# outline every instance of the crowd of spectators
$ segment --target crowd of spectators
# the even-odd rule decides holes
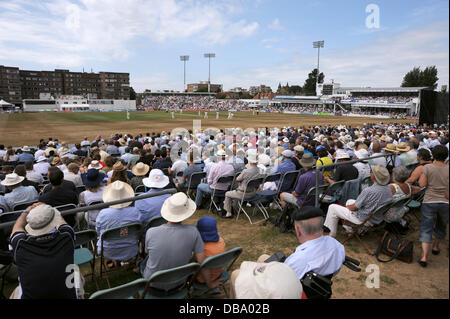
[[[359,128],[339,126],[312,126],[273,128],[245,133],[235,127],[229,137],[223,130],[214,135],[191,131],[187,134],[172,134],[164,131],[135,135],[118,133],[106,138],[99,136],[91,141],[86,137],[74,146],[63,145],[55,138],[42,139],[38,145],[18,147],[17,158],[11,158],[12,146],[0,145],[0,160],[2,167],[0,178],[0,215],[13,211],[16,204],[31,203],[18,219],[8,239],[14,253],[20,283],[12,297],[19,298],[82,297],[79,292],[65,287],[61,282],[65,265],[73,263],[73,232],[84,227],[95,230],[98,236],[97,248],[100,254],[101,235],[108,229],[134,223],[145,225],[151,218],[162,216],[168,224],[150,229],[145,233],[143,259],[135,270],[147,279],[156,271],[185,265],[193,259],[201,264],[207,257],[224,252],[226,245],[217,228],[216,218],[233,218],[240,212],[239,200],[253,197],[258,190],[277,189],[277,182],[264,183],[255,188],[247,187],[247,182],[256,178],[299,170],[301,174],[293,189],[280,192],[281,209],[293,208],[294,231],[300,244],[284,263],[261,265],[270,255],[260,257],[256,263],[244,262],[238,272],[232,275],[232,288],[236,297],[252,298],[263,293],[252,286],[255,282],[243,279],[250,270],[258,266],[266,280],[275,282],[264,293],[264,297],[297,298],[302,297],[301,286],[280,287],[283,276],[301,279],[310,270],[322,275],[335,275],[342,265],[345,255],[345,247],[336,240],[340,219],[359,225],[377,207],[395,198],[418,193],[422,187],[427,187],[422,206],[420,237],[422,252],[419,264],[426,268],[431,254],[439,255],[440,241],[445,238],[448,221],[448,164],[449,126],[382,124],[365,124]],[[348,187],[344,205],[332,204],[324,211],[314,207],[314,200],[306,195],[316,182],[317,176],[320,184],[370,179],[372,184],[359,193]],[[140,253],[135,241],[126,238],[103,243],[107,267],[114,268],[134,261]],[[166,194],[118,204],[99,210],[61,217],[59,210],[64,204],[77,206],[130,198],[139,193],[151,193],[174,188],[178,191],[173,195]],[[217,217],[198,220],[197,226],[184,225],[183,221],[195,214],[195,210],[208,207],[209,196],[214,190],[224,192],[224,201],[218,203]],[[218,270],[202,272],[197,279],[212,289],[219,287]],[[407,210],[395,208],[386,215],[385,222],[407,227],[404,217]],[[206,177],[198,187],[196,194],[186,193],[191,175],[205,171]],[[235,189],[217,182],[220,177],[235,175]],[[171,291],[180,285],[176,283],[168,286],[151,286],[154,292]],[[339,163],[335,168],[316,171],[313,167]],[[384,217],[374,216],[369,225],[381,224]],[[45,287],[39,283],[53,277],[53,284]],[[39,269],[40,278],[32,273]],[[343,232],[352,231],[346,225]],[[388,156],[373,159],[377,155]]]
[[[393,96],[355,96],[344,100],[344,101],[360,103],[379,103],[384,104],[388,103],[395,104],[406,104],[412,101],[413,97]]]
[[[248,103],[241,100],[231,99],[217,99],[213,96],[150,96],[142,99],[142,106],[145,108],[152,108],[158,110],[182,110],[186,109],[191,110],[213,110],[217,111],[240,110],[249,110]]]

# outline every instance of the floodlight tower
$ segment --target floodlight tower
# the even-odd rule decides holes
[[[320,50],[321,46],[323,49],[324,45],[324,41],[323,40],[321,41],[317,41],[313,42],[313,48],[318,48],[318,55],[317,70],[316,87],[319,80],[319,73],[320,75],[319,68],[319,60]]]
[[[204,57],[209,59],[209,65],[208,82],[208,93],[210,93],[210,62],[211,58],[215,58],[215,53],[208,53],[204,54]]]
[[[183,61],[184,63],[184,89],[186,89],[186,61],[190,60],[188,55],[183,55],[185,56],[180,56],[180,61]]]

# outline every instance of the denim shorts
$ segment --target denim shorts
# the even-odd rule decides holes
[[[449,203],[422,203],[421,210],[422,218],[421,216],[420,231],[420,236],[419,241],[426,243],[431,243],[433,236],[438,239],[444,239],[446,235],[446,230],[449,220]]]

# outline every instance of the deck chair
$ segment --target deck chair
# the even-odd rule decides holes
[[[221,278],[222,280],[221,288],[224,288],[224,285],[230,278],[229,270],[240,255],[243,250],[241,247],[235,247],[223,253],[213,256],[206,258],[201,265],[197,273],[194,277],[194,281],[191,287],[191,296],[200,296],[209,293],[212,289],[208,287],[206,283],[201,283],[195,280],[198,274],[200,274],[203,270],[208,269],[224,268],[218,278],[214,278],[216,279]],[[228,295],[226,289],[223,289],[225,294],[228,299]]]
[[[260,203],[261,197],[257,194],[250,198],[245,199],[245,194],[247,193],[247,189],[250,188],[258,189],[262,184],[264,180],[264,176],[259,178],[250,179],[245,186],[244,191],[242,195],[242,198],[238,199],[239,203],[238,204],[238,209],[236,221],[237,221],[241,212],[243,212],[247,217],[251,224],[253,224],[252,220],[243,207],[243,204],[246,203],[254,204],[255,206],[253,212],[254,213],[256,208],[262,212],[264,219],[257,222],[262,222],[268,219],[269,217],[268,213],[265,209]]]
[[[189,264],[165,270],[158,271],[152,274],[147,283],[141,295],[143,299],[185,299],[188,295],[188,289],[189,283],[200,268],[200,264],[196,263],[189,263]],[[178,285],[176,287],[169,290],[163,290],[150,286],[154,284]]]
[[[384,216],[385,213],[392,207],[393,201],[389,201],[379,206],[368,215],[364,221],[360,224],[354,224],[348,221],[345,221],[344,224],[348,226],[352,227],[352,232],[341,242],[344,246],[345,242],[354,237],[356,237],[366,250],[367,251],[369,255],[374,255],[367,247],[365,243],[361,240],[359,233],[360,229],[363,229],[363,227],[367,227],[369,221],[375,216]]]
[[[110,287],[109,279],[107,275],[106,267],[104,257],[104,241],[115,241],[123,239],[126,237],[130,237],[135,239],[138,247],[138,253],[139,251],[139,243],[142,232],[142,225],[139,223],[132,223],[117,227],[106,230],[101,236],[100,241],[100,255],[101,259],[100,266],[100,278],[103,274],[103,267],[105,267],[105,273],[108,285]]]
[[[201,183],[202,179],[206,177],[206,172],[196,172],[189,176],[188,182],[188,186],[186,190],[186,195],[191,198],[190,194],[195,190],[196,190],[198,185]]]
[[[91,267],[91,272],[92,280],[94,280],[98,290],[98,284],[95,277],[95,247],[94,242],[97,238],[97,233],[93,230],[85,230],[81,231],[75,233],[75,244],[74,259],[74,263],[79,266],[90,263]],[[86,245],[92,249],[81,246],[87,246]]]
[[[133,281],[113,288],[101,290],[97,291],[91,295],[89,299],[136,299],[141,298],[140,293],[145,287],[148,281],[142,278],[138,279]]]
[[[211,198],[209,207],[208,212],[209,214],[211,211],[212,206],[214,206],[217,211],[221,211],[221,208],[216,204],[214,199],[217,198],[221,198],[221,199],[225,198],[225,194],[230,188],[235,179],[235,175],[225,175],[227,176],[222,176],[218,178],[217,183],[228,184],[228,186],[227,190],[219,190],[213,189],[213,191],[210,198]]]

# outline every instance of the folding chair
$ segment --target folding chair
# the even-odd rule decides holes
[[[320,203],[330,204],[335,203],[337,199],[335,195],[343,186],[345,182],[344,180],[340,181],[336,181],[335,183],[329,184],[327,188],[319,200]]]
[[[79,229],[80,227],[75,215],[76,214],[70,214],[72,215],[68,215],[64,216],[64,218],[68,224],[72,227]],[[62,205],[54,207],[55,208],[61,212],[63,211],[77,208],[77,205],[73,204],[64,204],[66,205]]]
[[[379,206],[368,215],[364,221],[360,224],[354,224],[348,221],[345,221],[344,224],[348,226],[352,227],[352,231],[342,243],[344,245],[346,241],[354,237],[356,237],[366,250],[370,256],[375,254],[371,253],[364,242],[361,239],[358,232],[364,227],[367,227],[367,222],[371,220],[375,215],[380,216],[384,216],[385,213],[392,207],[393,201],[389,201]]]
[[[80,231],[75,233],[75,246],[80,248],[75,248],[74,255],[74,263],[79,266],[83,265],[90,262],[91,268],[91,272],[92,280],[94,280],[98,290],[98,284],[95,277],[95,246],[93,242],[97,239],[97,235],[96,231],[92,230],[86,230]],[[88,248],[82,247],[84,245],[88,245],[90,244],[92,251]]]
[[[202,179],[206,177],[206,172],[195,172],[189,176],[188,186],[186,191],[186,195],[191,198],[190,193],[195,190],[196,190],[198,185],[201,183]]]
[[[144,299],[185,299],[188,295],[188,291],[189,283],[200,267],[200,264],[196,263],[190,263],[185,265],[155,272],[150,277],[141,296]],[[153,284],[176,285],[176,287],[169,290],[164,290],[150,286]]]
[[[218,278],[213,279],[222,279],[221,288],[224,288],[224,284],[228,281],[230,277],[229,270],[240,255],[243,250],[241,247],[235,247],[223,253],[213,256],[206,258],[201,265],[197,273],[194,277],[194,281],[192,285],[192,291],[191,295],[196,296],[200,296],[205,294],[211,291],[212,289],[208,287],[206,283],[201,283],[195,280],[195,279],[199,273],[206,269],[227,268],[223,269]],[[223,289],[226,296],[228,299],[228,295],[226,289]]]
[[[147,191],[147,187],[144,185],[138,185],[135,189],[135,193],[145,193]]]
[[[238,211],[236,221],[238,220],[241,211],[245,214],[250,222],[250,224],[253,224],[252,220],[243,207],[244,202],[247,203],[251,203],[255,204],[255,208],[253,211],[257,208],[261,211],[264,217],[264,219],[259,221],[259,222],[263,222],[265,220],[269,218],[268,214],[264,207],[260,204],[261,197],[255,193],[253,197],[245,199],[245,194],[247,193],[247,189],[249,188],[253,188],[257,190],[261,185],[265,179],[262,177],[259,178],[256,178],[249,180],[245,186],[245,188],[241,198],[237,200],[239,200],[238,207]]]
[[[91,295],[89,299],[132,299],[141,298],[140,292],[144,289],[148,281],[142,278],[141,278],[131,282],[112,288],[97,291]]]
[[[411,212],[420,223],[420,218],[416,215],[415,211],[419,208],[420,208],[426,191],[427,187],[423,187],[417,194],[411,196],[410,201],[408,201],[405,205],[409,208]]]
[[[33,201],[29,201],[20,203],[14,205],[12,211],[20,211],[24,210],[28,207],[39,201],[37,200]]]
[[[86,214],[87,227],[90,229],[95,229],[95,225],[94,225],[91,225],[90,221],[93,220],[94,220],[94,224],[96,223],[95,222],[96,218],[92,218],[93,211],[94,212],[96,212],[98,216],[98,214],[100,210],[87,210],[85,214]],[[105,202],[102,201],[95,201],[90,203],[86,206],[92,206],[97,204],[101,204]]]
[[[219,190],[213,189],[213,193],[211,195],[211,199],[208,212],[209,214],[213,205],[218,212],[222,209],[215,203],[214,199],[217,198],[225,198],[225,194],[230,188],[235,179],[235,175],[228,175],[226,176],[222,176],[218,178],[217,183],[225,184],[229,184],[227,190]]]
[[[133,224],[128,224],[106,230],[101,236],[100,240],[101,242],[101,251],[100,255],[101,259],[100,266],[100,278],[103,274],[103,268],[105,265],[105,273],[108,285],[110,287],[109,279],[107,275],[106,267],[104,259],[104,241],[110,241],[115,242],[113,241],[121,240],[128,237],[134,238],[136,240],[136,244],[138,248],[139,253],[139,243],[140,237],[142,233],[142,225],[139,223],[131,223]]]
[[[0,204],[0,214],[8,212],[8,208],[7,207]]]
[[[261,198],[261,204],[268,201],[271,202],[275,202],[275,203],[281,210],[281,207],[277,201],[278,190],[279,190],[281,183],[278,183],[277,189],[275,190],[262,190],[257,192],[257,193]],[[262,184],[264,184],[267,182],[278,182],[282,179],[282,174],[280,173],[273,173],[275,174],[270,174],[266,176]]]
[[[370,176],[367,176],[363,178],[360,181],[360,192],[365,188],[369,187],[369,186],[373,185],[373,183]]]
[[[294,190],[299,176],[300,170],[295,170],[297,171],[291,171],[284,173],[280,180],[278,184],[277,193],[274,199],[275,204],[282,210],[281,201],[279,197],[282,192],[291,192]]]
[[[78,195],[82,193],[82,192],[86,190],[86,189],[84,185],[80,186],[77,186],[76,189]]]

